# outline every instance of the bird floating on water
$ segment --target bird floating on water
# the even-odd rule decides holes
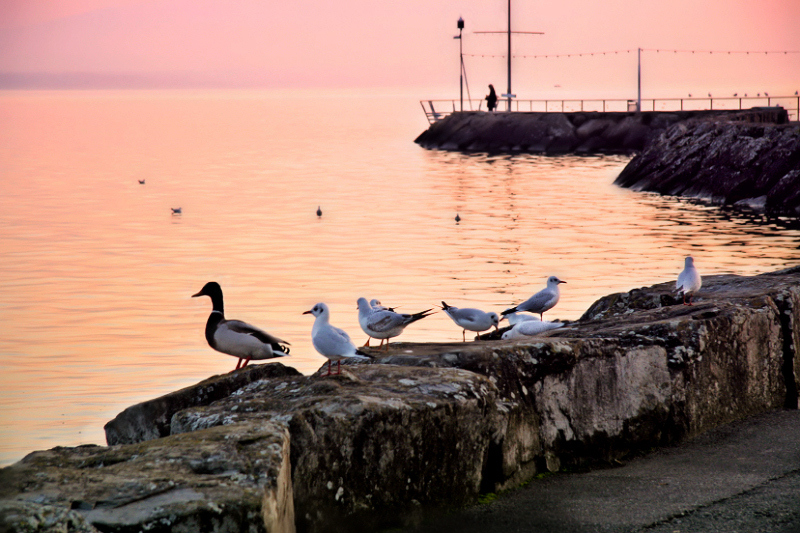
[[[138,182],[139,184],[144,185],[145,183],[145,179],[139,179]]]
[[[206,324],[205,337],[210,347],[220,352],[239,358],[235,370],[246,367],[251,360],[262,360],[289,355],[289,343],[245,322],[237,320],[225,320],[224,313],[223,294],[219,283],[211,281],[205,284],[203,288],[191,297],[207,296],[211,298],[213,308]]]
[[[180,207],[176,208],[170,208],[172,212],[173,215],[182,214],[182,208]]]
[[[466,343],[465,334],[466,330],[474,331],[479,333],[487,330],[494,326],[496,330],[498,329],[499,319],[498,315],[493,312],[485,312],[481,310],[473,308],[460,308],[449,306],[442,300],[442,309],[458,326],[462,327],[462,340]]]
[[[692,305],[692,296],[702,287],[702,279],[694,264],[693,258],[690,256],[685,257],[685,265],[684,269],[679,275],[676,284],[676,292],[683,292],[683,301],[684,305]],[[689,297],[688,303],[686,299],[687,293]]]
[[[566,283],[555,276],[550,276],[547,281],[547,287],[538,292],[524,302],[502,312],[503,316],[520,311],[526,311],[540,314],[540,318],[543,318],[543,313],[554,307],[558,303],[560,296],[559,284]]]
[[[459,214],[457,212],[455,219],[456,223],[459,223],[461,220],[461,218]]]
[[[316,211],[316,215],[319,217],[323,216],[322,215],[321,205],[320,207],[319,205]]]
[[[359,323],[362,329],[370,338],[381,339],[380,347],[385,339],[387,350],[389,343],[389,339],[400,335],[406,326],[431,314],[432,309],[412,314],[405,314],[397,313],[388,309],[379,309],[373,308],[365,298],[361,297],[357,301],[359,313]],[[369,338],[366,345],[364,346],[368,346]]]
[[[337,361],[337,375],[340,375],[340,363],[342,359],[369,360],[366,354],[358,351],[345,331],[329,323],[330,313],[328,306],[324,303],[317,303],[312,309],[303,313],[313,315],[315,320],[312,330],[312,344],[319,353],[328,359],[328,370],[325,376],[331,375],[331,361]]]

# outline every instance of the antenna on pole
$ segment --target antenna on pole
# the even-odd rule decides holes
[[[511,34],[522,34],[543,35],[545,32],[534,32],[512,31],[511,28],[511,0],[508,0],[508,26],[506,31],[477,31],[473,33],[492,34],[506,33],[508,50],[507,55],[507,78],[508,84],[507,89],[507,93],[500,95],[507,98],[507,111],[511,112],[511,106],[512,98],[517,97],[512,92],[512,88],[511,80],[512,76],[511,59],[512,55],[511,46]]]

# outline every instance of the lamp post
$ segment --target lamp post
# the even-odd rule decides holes
[[[464,26],[464,20],[460,16],[457,22],[457,26],[459,30],[459,35],[454,37],[454,38],[459,40],[460,71],[460,109],[463,113],[463,75],[464,71],[463,56],[463,48],[462,33]]]

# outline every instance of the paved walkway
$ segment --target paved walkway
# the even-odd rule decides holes
[[[440,531],[494,533],[518,532],[535,533],[639,533],[708,533],[719,532],[800,533],[800,410],[767,413],[714,430],[679,446],[660,450],[647,456],[635,459],[623,466],[576,474],[557,474],[532,482],[524,488],[507,492],[491,503],[426,521],[423,525],[407,532],[426,532]]]

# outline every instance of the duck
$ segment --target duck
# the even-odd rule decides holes
[[[170,208],[172,212],[173,215],[180,214],[182,214],[182,208],[180,207],[176,208]]]
[[[702,279],[694,264],[693,256],[686,256],[684,270],[680,273],[676,282],[676,292],[683,293],[683,305],[692,305],[692,298],[697,291],[699,291],[702,285]],[[689,298],[687,303],[687,293]]]
[[[466,330],[474,331],[479,333],[487,330],[494,326],[496,330],[498,329],[499,319],[498,315],[493,312],[485,312],[479,309],[473,308],[459,308],[448,305],[442,300],[442,309],[458,326],[462,327],[462,341],[466,342],[465,336]]]
[[[371,338],[381,339],[381,346],[386,340],[386,349],[388,349],[389,339],[400,335],[407,326],[431,314],[432,308],[427,310],[412,314],[407,314],[397,313],[388,309],[374,309],[364,297],[360,297],[357,301],[359,316],[359,324],[364,332]]]
[[[227,320],[224,315],[223,293],[221,287],[217,282],[212,281],[205,284],[201,290],[191,297],[210,296],[213,308],[205,327],[205,336],[209,346],[215,350],[238,358],[237,364],[233,371],[246,367],[251,360],[263,360],[290,355],[290,343],[274,336],[261,329],[239,320]]]
[[[506,310],[501,313],[504,316],[513,313],[526,311],[540,314],[540,319],[543,319],[543,313],[553,308],[558,302],[560,298],[560,294],[559,285],[566,282],[555,276],[550,276],[547,280],[547,286],[524,302]]]
[[[315,319],[312,329],[312,344],[319,353],[328,359],[327,372],[323,377],[331,375],[331,361],[337,361],[337,370],[336,375],[340,375],[340,364],[342,359],[369,360],[367,354],[359,351],[352,342],[349,335],[343,330],[330,324],[330,311],[326,303],[319,302],[311,309],[301,314],[311,314]]]

